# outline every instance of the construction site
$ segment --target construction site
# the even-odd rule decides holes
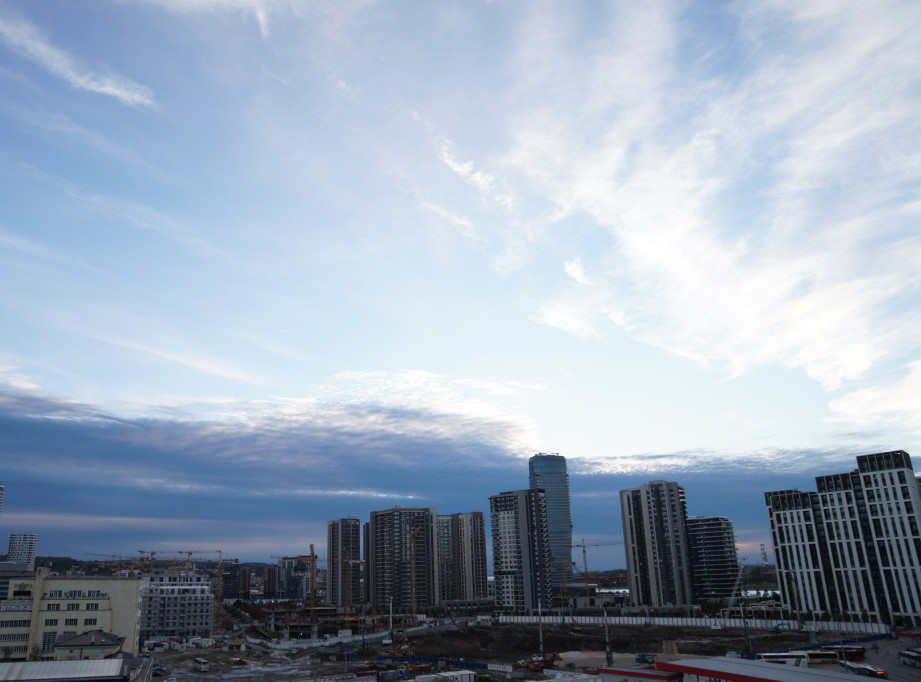
[[[232,678],[266,680],[373,677],[384,682],[423,675],[441,670],[470,669],[481,679],[540,679],[547,668],[594,675],[598,667],[611,663],[615,665],[638,665],[676,658],[721,656],[746,650],[751,653],[785,650],[808,646],[815,638],[805,631],[753,632],[747,630],[664,627],[607,628],[592,626],[507,625],[488,623],[479,624],[450,623],[395,633],[393,637],[373,641],[356,637],[351,643],[303,648],[281,646],[271,639],[260,641],[253,628],[231,629],[218,645],[203,649],[167,650],[153,654],[155,660],[165,668],[163,674],[177,679]],[[196,667],[195,661],[203,658],[210,663],[206,672]]]

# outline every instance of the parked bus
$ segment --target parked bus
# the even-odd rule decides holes
[[[854,675],[888,679],[887,673],[883,670],[874,666],[864,663],[849,661],[840,661],[839,666],[842,671]]]
[[[861,646],[851,645],[831,645],[824,648],[826,648],[837,652],[842,660],[855,661],[860,661],[865,659],[865,648]]]
[[[777,652],[775,653],[762,653],[757,655],[756,660],[779,664],[804,667],[808,666],[808,660],[804,652]]]
[[[839,662],[840,657],[837,651],[830,649],[819,649],[815,650],[791,652],[792,653],[800,653],[805,655],[807,660],[807,665],[835,664]]]
[[[899,650],[898,655],[899,661],[904,664],[914,667],[921,668],[921,650],[917,649],[912,649],[910,650]]]
[[[194,663],[195,667],[198,672],[207,672],[209,669],[209,663],[207,659],[201,658],[194,658]]]

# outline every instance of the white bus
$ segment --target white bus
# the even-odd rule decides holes
[[[904,664],[914,667],[921,668],[921,649],[911,649],[907,650],[900,650],[898,653],[899,661]]]
[[[780,652],[776,653],[762,653],[757,655],[756,660],[779,664],[803,667],[807,667],[809,663],[807,656],[804,652]]]
[[[194,662],[195,669],[199,672],[207,672],[209,669],[209,663],[207,659],[201,658],[194,658],[193,662]]]

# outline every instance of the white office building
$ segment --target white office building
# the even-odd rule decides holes
[[[817,492],[786,490],[765,493],[767,508],[784,608],[794,611],[857,618],[867,617],[898,627],[921,626],[921,485],[915,476],[908,453],[900,450],[857,457],[858,468],[850,472],[816,477]]]
[[[29,571],[34,570],[38,535],[33,533],[12,533],[9,538],[9,544],[6,561],[9,563],[18,564],[26,566]]]

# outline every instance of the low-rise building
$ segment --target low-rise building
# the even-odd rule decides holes
[[[138,654],[141,584],[141,579],[100,576],[66,576],[50,575],[48,569],[40,568],[35,572],[8,576],[7,594],[0,594],[0,654],[11,660],[24,660],[30,652],[38,649],[43,660],[52,660],[59,636],[76,635],[92,630],[102,630],[124,638],[123,651],[132,655]]]
[[[23,682],[39,681],[48,682],[152,682],[152,667],[149,659],[135,658],[113,658],[115,659],[58,661],[18,662],[8,662],[0,663],[0,680],[17,680]]]
[[[96,629],[75,635],[64,635],[58,638],[55,647],[55,660],[61,661],[68,660],[94,660],[112,657],[121,652],[126,638]]]

